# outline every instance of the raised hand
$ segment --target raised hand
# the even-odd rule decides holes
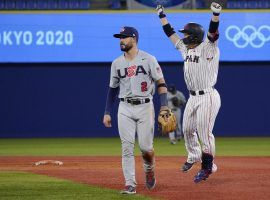
[[[221,12],[222,8],[223,7],[219,4],[215,2],[212,2],[211,5],[211,9],[213,12],[214,13],[219,14]]]
[[[163,5],[157,5],[156,9],[157,11],[158,16],[159,14],[159,18],[163,18],[167,16],[164,14],[164,9]]]

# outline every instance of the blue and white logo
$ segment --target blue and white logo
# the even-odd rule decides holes
[[[176,6],[185,2],[187,0],[134,0],[137,2],[146,6],[155,7],[159,4],[160,4],[167,8],[167,7],[171,7]]]
[[[228,26],[225,32],[226,37],[229,41],[233,42],[234,45],[239,48],[244,48],[248,46],[249,45],[253,47],[254,48],[259,48],[263,47],[266,43],[270,41],[270,26],[266,25],[263,25],[257,28],[251,25],[247,25],[242,28],[242,29],[235,25]]]

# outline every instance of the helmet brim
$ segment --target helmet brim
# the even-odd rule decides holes
[[[188,33],[188,31],[184,29],[181,29],[177,31],[180,31],[178,32],[184,33]]]

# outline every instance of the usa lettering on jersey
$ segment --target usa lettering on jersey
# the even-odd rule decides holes
[[[117,72],[119,78],[124,78],[129,77],[136,76],[140,73],[142,73],[146,75],[147,73],[143,66],[141,65],[138,66],[134,65],[129,67],[128,67],[121,71],[121,69],[118,69]]]

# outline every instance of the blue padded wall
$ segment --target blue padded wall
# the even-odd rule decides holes
[[[109,129],[104,128],[102,123],[106,94],[109,81],[110,63],[84,63],[62,64],[0,64],[0,89],[1,93],[0,106],[0,137],[101,137],[118,136],[116,120],[116,113],[117,107],[115,104],[113,115],[113,128]],[[221,63],[218,80],[216,87],[220,92],[222,100],[222,106],[214,128],[215,135],[220,136],[270,136],[270,105],[269,107],[270,97],[269,89],[270,81],[270,63]],[[183,63],[161,63],[168,84],[173,83],[188,96],[183,77]],[[159,103],[158,98],[155,97],[156,102],[155,106],[157,112]]]

